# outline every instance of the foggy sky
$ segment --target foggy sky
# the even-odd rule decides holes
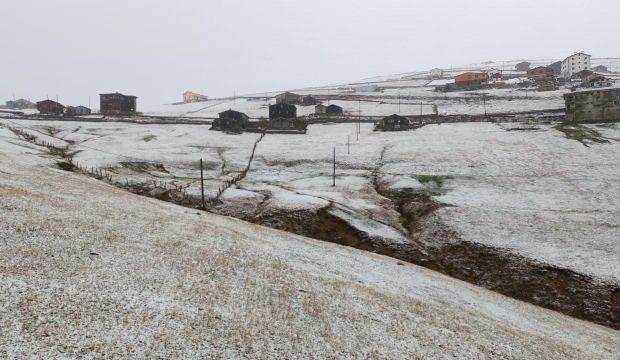
[[[215,97],[329,84],[357,80],[367,77],[494,60],[563,58],[573,52],[583,50],[597,57],[620,56],[619,26],[620,3],[616,0],[585,1],[513,0],[424,1],[386,0],[233,0],[0,0],[0,104],[14,96],[40,100],[48,96],[69,105],[87,105],[90,95],[94,107],[98,107],[98,93],[117,91],[137,95],[139,111],[158,104],[180,101],[183,90],[194,90]]]

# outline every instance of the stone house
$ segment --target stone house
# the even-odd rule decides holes
[[[607,89],[602,89],[573,92],[564,94],[566,110],[565,122],[609,122],[620,121],[620,88],[609,88]]]

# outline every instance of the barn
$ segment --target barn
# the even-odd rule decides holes
[[[40,114],[61,115],[65,112],[64,111],[65,107],[61,104],[57,102],[50,100],[44,100],[36,103],[37,109],[40,113]]]

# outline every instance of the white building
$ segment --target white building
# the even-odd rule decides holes
[[[583,52],[578,52],[564,59],[561,64],[561,76],[565,78],[570,78],[574,74],[579,72],[583,70],[591,70],[591,55],[587,54]]]
[[[204,95],[199,94],[189,91],[187,91],[183,93],[183,99],[184,103],[189,103],[207,101],[208,97]]]

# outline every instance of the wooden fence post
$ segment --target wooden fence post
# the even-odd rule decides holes
[[[335,146],[333,149],[333,182],[332,186],[335,187],[335,179],[336,169],[335,152]]]
[[[202,209],[204,210],[206,209],[205,204],[204,187],[203,168],[203,161],[201,157],[200,162],[200,171],[201,187],[201,191]]]

